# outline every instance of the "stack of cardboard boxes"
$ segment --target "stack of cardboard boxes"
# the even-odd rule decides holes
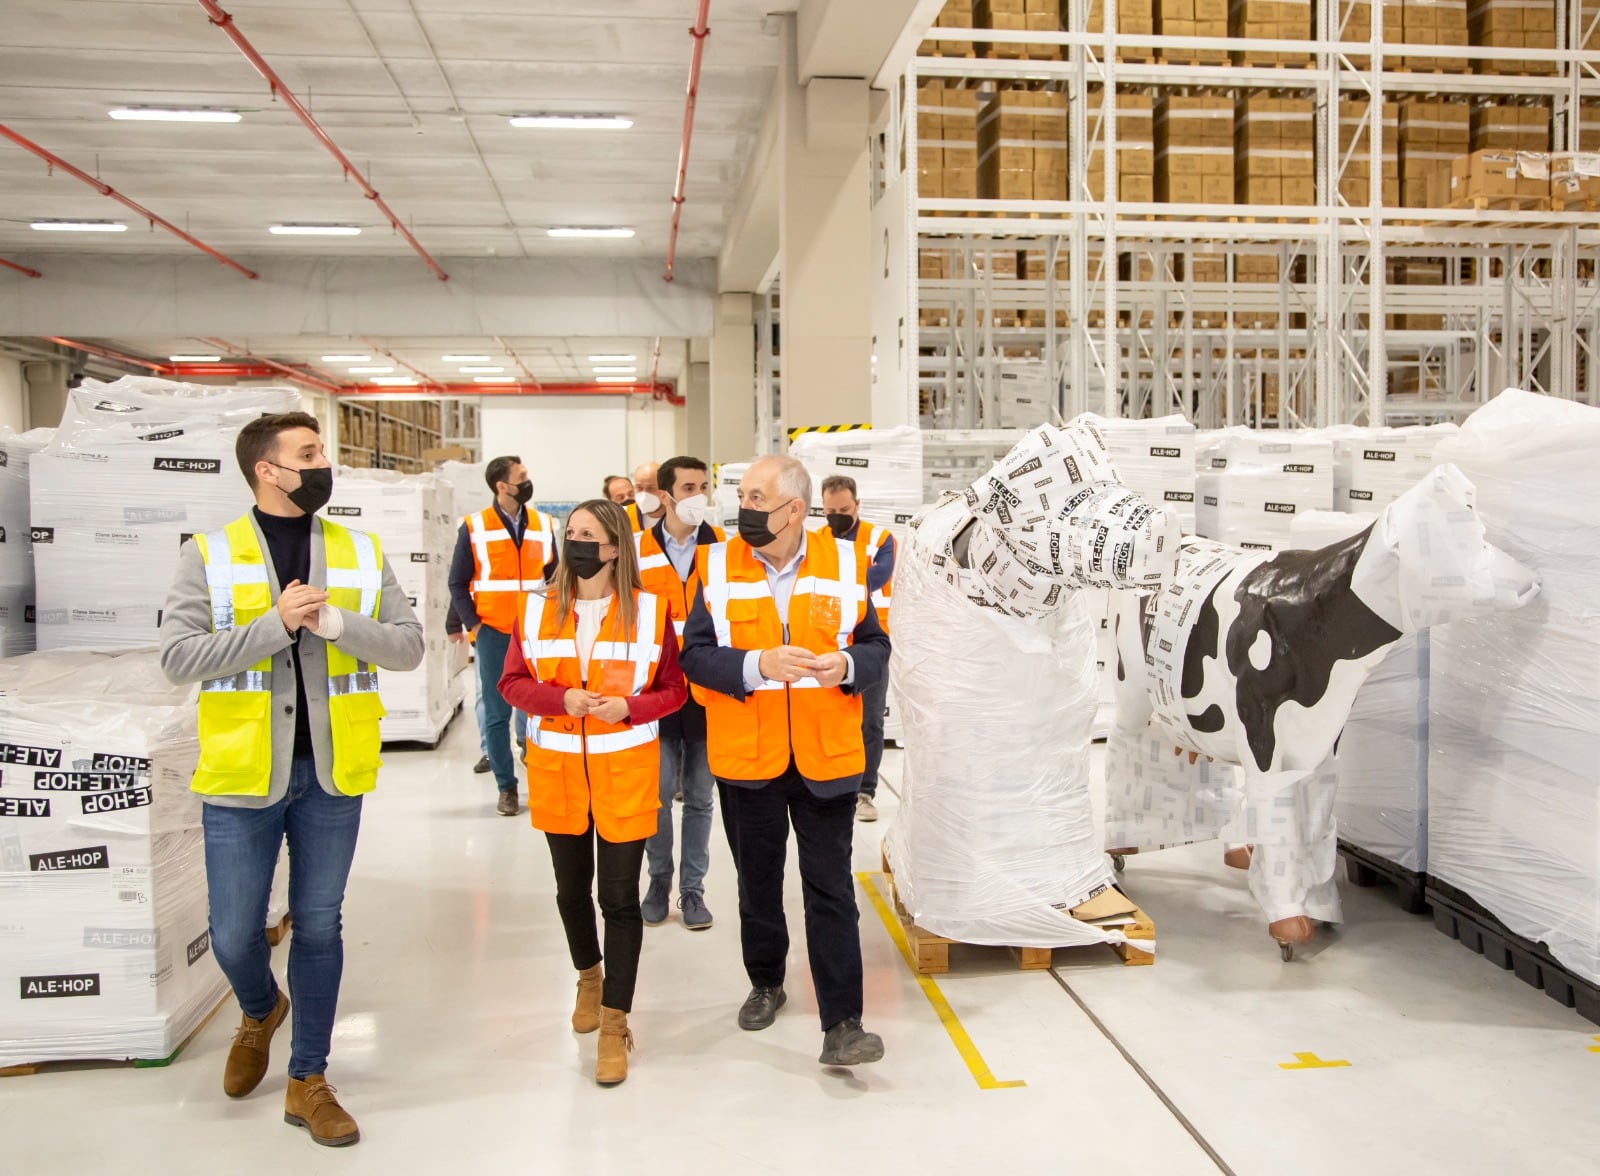
[[[1117,31],[1121,36],[1152,36],[1155,32],[1155,0],[1118,0],[1116,7]],[[1105,33],[1104,0],[1088,0],[1086,18],[1088,34],[1101,34]],[[1155,56],[1149,46],[1121,46],[1117,52],[1118,61],[1142,63],[1153,61]],[[1070,0],[1060,0],[1062,28],[1070,28]]]
[[[1349,43],[1371,43],[1372,5],[1361,0],[1337,0],[1336,31],[1338,40]],[[1378,5],[1382,27],[1382,40],[1385,45],[1400,44],[1404,38],[1403,9],[1399,0],[1384,3],[1380,0]],[[1357,69],[1371,69],[1370,55],[1353,53],[1348,55],[1352,66]],[[1390,68],[1398,62],[1394,59],[1385,59]]]
[[[1550,155],[1550,186],[1551,208],[1557,211],[1593,211],[1600,202],[1600,154],[1560,152]]]
[[[982,199],[1021,200],[1065,200],[1067,196],[1067,96],[1056,91],[996,90],[978,115],[977,134],[978,156],[978,197]]]
[[[1311,0],[1232,0],[1228,8],[1230,35],[1236,38],[1309,41],[1313,35],[1313,13]],[[1313,64],[1310,53],[1298,52],[1246,50],[1235,55],[1237,63],[1248,66],[1270,66],[1279,65],[1303,67]]]
[[[1552,50],[1556,48],[1555,3],[1551,0],[1474,0],[1468,13],[1472,45],[1491,48]],[[1510,59],[1506,60],[1480,60],[1475,63],[1478,73],[1546,75],[1557,73],[1557,62],[1547,60]]]
[[[977,130],[979,93],[957,81],[932,80],[919,85],[917,97],[917,131],[918,193],[925,197],[964,200],[977,199]]]
[[[1402,0],[1402,41],[1411,45],[1468,46],[1471,42],[1469,36],[1467,0]],[[1421,72],[1465,73],[1468,69],[1468,58],[1411,55],[1404,58],[1404,67]]]
[[[1150,202],[1155,200],[1155,105],[1152,95],[1121,92],[1116,94],[1116,186],[1115,199],[1128,202]],[[1102,87],[1092,87],[1089,96],[1089,121],[1091,141],[1087,172],[1087,199],[1100,200],[1106,199],[1105,132],[1102,110],[1104,99]],[[1084,198],[1084,193],[1073,193],[1076,198]]]
[[[1471,118],[1471,151],[1490,150],[1521,152],[1546,152],[1550,149],[1551,108],[1543,105],[1505,105],[1490,103],[1473,107]]]
[[[1158,105],[1155,128],[1155,194],[1157,201],[1196,204],[1231,204],[1234,198],[1234,105],[1231,97],[1204,95],[1190,96],[1164,95]]]
[[[1455,158],[1448,172],[1435,172],[1432,181],[1430,203],[1436,207],[1480,207],[1539,209],[1548,207],[1550,194],[1550,163],[1548,154],[1511,151],[1478,150]]]
[[[1226,38],[1229,34],[1228,0],[1157,0],[1155,7],[1155,32],[1165,37],[1208,38]],[[1205,49],[1162,50],[1161,59],[1168,64],[1204,65],[1226,65],[1231,60],[1227,49]]]
[[[1339,180],[1339,193],[1346,204],[1355,207],[1370,205],[1370,182],[1373,168],[1371,127],[1369,119],[1370,100],[1363,98],[1345,98],[1340,100],[1340,160],[1346,162]],[[1400,176],[1400,119],[1398,103],[1385,102],[1382,109],[1381,158],[1382,206],[1387,207],[1403,207]]]
[[[1060,0],[977,0],[972,6],[973,27],[998,31],[1061,32]],[[1059,58],[1062,46],[1012,43],[978,42],[980,55],[1000,59],[1023,60],[1050,60]]]
[[[1411,208],[1428,207],[1431,198],[1430,183],[1432,177],[1441,170],[1447,173],[1454,159],[1471,151],[1471,110],[1466,102],[1413,98],[1400,102],[1400,152],[1401,206]]]
[[[974,29],[974,0],[945,0],[944,6],[935,22],[935,28]],[[934,33],[919,46],[919,56],[976,57],[976,44],[970,41],[942,40]]]
[[[1310,205],[1316,202],[1314,102],[1309,99],[1271,97],[1246,91],[1237,101],[1235,128],[1236,169],[1235,196],[1238,203],[1269,205]]]
[[[1446,262],[1439,259],[1404,257],[1390,259],[1388,263],[1389,283],[1395,286],[1417,286],[1438,287],[1446,284]],[[1389,328],[1396,330],[1441,330],[1445,327],[1443,315],[1410,313],[1389,316]]]

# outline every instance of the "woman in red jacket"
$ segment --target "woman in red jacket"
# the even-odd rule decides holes
[[[658,720],[682,707],[687,689],[678,665],[676,640],[668,640],[668,602],[642,590],[628,518],[617,504],[590,499],[570,514],[553,592],[529,595],[517,637],[510,647],[499,687],[507,702],[530,715],[526,752],[531,823],[547,835],[557,884],[557,904],[579,980],[573,1028],[582,1034],[600,1029],[596,1082],[612,1086],[625,1080],[632,1037],[628,1025],[643,934],[639,887],[645,842],[656,831],[659,802]],[[591,894],[596,880],[605,929],[604,971]]]

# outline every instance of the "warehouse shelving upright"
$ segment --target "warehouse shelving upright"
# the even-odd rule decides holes
[[[780,281],[774,280],[767,292],[757,295],[755,320],[756,340],[756,424],[755,453],[760,456],[786,452],[787,446],[782,396],[782,323]]]
[[[1060,47],[1060,61],[922,55],[911,62],[892,103],[886,161],[904,160],[908,247],[908,415],[932,428],[967,429],[996,421],[997,376],[1007,349],[1034,355],[1047,372],[1062,417],[1087,409],[1135,417],[1184,411],[1203,427],[1245,422],[1284,425],[1455,419],[1510,384],[1600,404],[1600,285],[1595,281],[1600,239],[1593,212],[1384,207],[1381,168],[1374,166],[1366,202],[1348,205],[1338,192],[1349,161],[1339,156],[1339,98],[1366,98],[1372,158],[1384,152],[1383,104],[1398,97],[1431,94],[1550,101],[1556,148],[1579,149],[1579,104],[1600,98],[1600,53],[1584,52],[1600,20],[1590,0],[1560,0],[1555,51],[1384,43],[1379,3],[1362,40],[1340,41],[1338,5],[1323,0],[1311,41],[936,29],[938,41]],[[1315,205],[1199,205],[1090,199],[1086,180],[1091,138],[1103,138],[1107,194],[1117,193],[1117,92],[1131,89],[1295,92],[1315,100]],[[1068,94],[1068,201],[934,199],[918,194],[917,86],[934,78],[1057,89]],[[1301,54],[1313,63],[1306,68],[1170,64],[1119,58],[1153,58],[1205,50]],[[1419,60],[1446,58],[1555,62],[1550,76],[1413,72]],[[1047,254],[1041,281],[998,279],[986,259],[1021,248]],[[1388,263],[1409,258],[1443,260],[1444,281],[1426,286],[1391,282]],[[1239,258],[1274,253],[1287,280],[1275,284],[1236,281]],[[1200,253],[1224,255],[1227,281],[1195,282],[1191,262]],[[996,305],[1036,311],[1029,326],[996,326]],[[919,277],[919,250],[945,254],[945,278]],[[1428,330],[1394,329],[1390,315],[1437,317]],[[1066,26],[1084,30],[1088,0],[1071,0]],[[1116,30],[1116,0],[1103,0],[1104,28]],[[1064,253],[1067,276],[1058,279],[1056,261]],[[1399,385],[1425,390],[1399,396]]]

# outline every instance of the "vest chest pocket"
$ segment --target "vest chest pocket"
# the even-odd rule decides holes
[[[813,592],[810,597],[809,617],[811,626],[823,637],[831,639],[839,630],[842,616],[841,601],[838,596],[826,595],[820,592]]]
[[[627,698],[634,693],[635,668],[633,662],[610,659],[604,659],[599,662],[599,673],[595,674],[591,665],[591,681],[598,682],[598,691],[604,695]]]

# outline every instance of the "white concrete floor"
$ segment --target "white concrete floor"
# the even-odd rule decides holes
[[[1006,951],[959,948],[938,987],[995,1078],[1024,1085],[982,1090],[869,902],[861,903],[869,1027],[885,1035],[887,1059],[849,1074],[822,1069],[793,871],[791,1003],[771,1031],[742,1033],[733,1018],[747,987],[739,962],[734,879],[718,825],[707,897],[718,926],[690,935],[676,919],[647,933],[633,1027],[639,1044],[628,1083],[610,1091],[592,1085],[594,1037],[576,1038],[567,1026],[573,979],[557,920],[546,848],[526,820],[495,817],[492,785],[469,770],[478,753],[469,711],[437,752],[390,753],[380,791],[370,800],[346,909],[347,967],[330,1076],[363,1128],[364,1142],[342,1153],[321,1149],[281,1120],[287,1041],[279,1042],[272,1075],[252,1098],[233,1103],[220,1092],[221,1066],[238,1013],[228,1006],[169,1069],[72,1071],[0,1080],[0,1173],[428,1173],[478,1170],[485,1162],[550,1173],[983,1173],[1026,1162],[1039,1171],[1279,1174],[1600,1171],[1600,1126],[1592,1112],[1600,1031],[1395,907],[1384,893],[1346,890],[1347,927],[1311,956],[1283,965],[1237,874],[1222,869],[1216,845],[1131,859],[1124,885],[1155,917],[1160,948],[1154,968],[1121,968],[1107,950],[1058,954],[1054,972],[1018,973]],[[879,834],[894,817],[894,796],[884,791],[880,824],[857,827],[857,869],[877,870]],[[1283,1070],[1301,1052],[1348,1067]],[[885,783],[898,782],[898,753],[889,753]]]

